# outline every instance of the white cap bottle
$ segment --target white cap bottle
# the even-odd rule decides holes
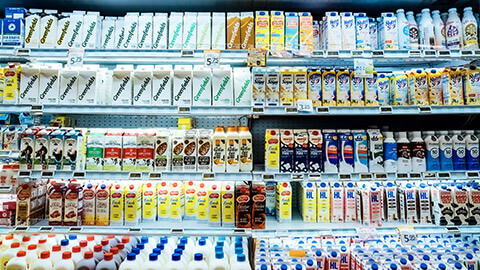
[[[446,25],[446,31],[445,29],[446,34],[447,46],[448,49],[461,49],[463,45],[463,33],[462,28],[463,30],[462,24],[458,15],[457,12],[456,8],[450,8],[452,9],[448,9],[449,13]]]
[[[9,260],[5,267],[6,270],[27,270],[28,268],[26,260],[26,252],[22,250],[17,252],[16,257],[13,258]]]
[[[464,7],[464,12],[462,21],[462,25],[464,41],[464,48],[467,49],[477,49],[479,48],[478,41],[478,24],[474,15],[473,16],[472,7],[466,7],[465,9]]]
[[[430,9],[426,8],[422,10],[422,12],[421,19],[419,24],[420,44],[420,48],[424,50],[435,49],[435,42],[434,23],[432,18],[430,14]]]
[[[405,15],[405,13],[403,9],[399,9],[396,11],[398,34],[398,39],[399,49],[404,50],[408,50],[411,48],[410,41],[410,32],[409,23]]]
[[[432,11],[432,17],[434,25],[435,41],[435,49],[446,49],[446,48],[445,25],[440,16],[440,11],[436,10]]]
[[[410,46],[412,50],[415,50],[419,48],[419,38],[418,25],[415,19],[414,13],[411,11],[410,11],[406,13],[407,20],[409,25],[409,32],[410,42]]]

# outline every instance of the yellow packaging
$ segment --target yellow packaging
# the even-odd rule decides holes
[[[269,19],[269,15],[268,11],[258,11],[256,12],[255,21],[255,48],[262,48],[268,50],[269,50],[270,41],[269,24],[270,26]]]
[[[147,183],[143,185],[142,198],[142,218],[143,222],[154,222],[156,221],[157,213],[157,195],[155,187],[152,183]]]
[[[280,97],[281,105],[284,106],[293,106],[294,98],[294,74],[291,69],[285,68],[281,68],[280,71]]]
[[[215,182],[210,185],[208,192],[209,201],[208,210],[208,221],[209,225],[216,226],[221,226],[221,205],[220,207],[221,200],[220,195],[221,189],[220,191],[221,187],[220,183]]]
[[[280,130],[276,129],[267,129],[265,135],[265,172],[279,172],[280,158]]]
[[[408,95],[409,97],[408,84],[408,77],[405,73],[401,72],[399,73],[393,73],[391,77],[391,97],[390,99],[394,106],[408,105],[409,104],[409,100]]]
[[[111,225],[124,225],[124,187],[118,183],[111,186],[110,191],[110,205],[111,207],[110,211],[110,215]]]
[[[276,199],[276,212],[277,220],[280,222],[291,222],[292,218],[292,188],[289,182],[280,182],[277,184]]]
[[[410,102],[411,105],[429,105],[428,91],[427,74],[424,70],[417,69],[419,70],[412,71],[408,76],[409,80]],[[462,103],[463,105],[463,98]]]
[[[270,36],[271,50],[284,50],[285,46],[285,17],[283,11],[271,11],[270,24]]]
[[[315,183],[309,182],[300,182],[301,187],[300,192],[301,190],[300,199],[301,211],[302,217],[304,222],[317,222],[317,194],[316,187]]]
[[[197,186],[193,181],[189,181],[185,186],[185,219],[192,220],[196,218],[196,213],[197,213],[196,209],[197,199],[197,189],[196,191]]]
[[[168,182],[161,182],[157,187],[157,199],[158,205],[157,203],[158,213],[158,220],[161,221],[165,221],[169,220],[170,214],[169,208],[170,206],[170,196],[169,189],[170,183]]]
[[[321,182],[322,183],[317,183],[317,222],[330,222],[330,188],[328,184],[327,183]]]
[[[336,100],[337,106],[350,106],[350,95],[351,89],[350,76],[350,72],[347,70],[341,70],[336,73]]]
[[[313,69],[309,69],[308,72],[308,80],[307,93],[308,99],[312,100],[313,106],[322,106],[322,100],[321,96],[322,92],[322,74],[321,70]]]
[[[335,71],[331,70],[325,70],[322,74],[322,100],[323,106],[336,106],[336,76]]]
[[[464,69],[460,68],[452,67],[453,68],[448,68],[443,71],[442,76],[442,81],[443,97],[444,105],[464,105],[463,88],[463,79]]]
[[[234,183],[232,182],[222,182],[221,193],[221,204],[222,222],[222,226],[228,226],[233,227],[235,224],[235,208]]]
[[[308,97],[307,84],[307,71],[306,67],[301,67],[294,70],[294,103],[296,104],[297,100],[303,99],[307,99]]]
[[[433,69],[428,72],[428,93],[430,105],[443,105],[443,99],[442,78],[442,72],[438,70]]]
[[[300,50],[313,50],[313,17],[312,17],[310,12],[301,12],[303,13],[299,13],[299,24],[300,32],[299,30],[300,40]]]
[[[378,97],[378,93],[377,72],[374,71],[372,77],[368,78],[365,79],[365,106],[379,106]]]
[[[141,193],[141,188],[135,185],[131,184],[125,188],[124,192],[125,202],[125,225],[135,226],[139,224],[141,220],[141,211],[142,207],[141,198],[142,194]]]
[[[466,71],[464,77],[463,83],[465,90],[465,101],[467,105],[476,105],[480,104],[480,68],[475,66],[470,66]]]
[[[100,226],[106,226],[110,225],[109,211],[110,207],[109,208],[110,197],[109,190],[105,184],[101,184],[98,188],[96,194],[96,211],[95,209],[96,214],[95,225]]]
[[[180,181],[173,181],[170,186],[170,204],[169,208],[170,214],[170,221],[181,221],[183,217],[184,209],[184,196],[183,183]]]
[[[95,188],[92,183],[88,183],[84,189],[83,192],[83,204],[82,221],[82,225],[95,225],[95,193]]]
[[[201,222],[207,222],[208,218],[209,199],[208,192],[208,188],[206,184],[204,183],[200,183],[197,190],[197,196],[196,194],[197,199],[196,204],[196,219]]]
[[[4,90],[3,103],[6,104],[14,104],[18,103],[19,89],[19,80],[21,69],[21,67],[14,64],[9,64],[9,66],[4,69],[4,79],[5,77],[4,86]]]

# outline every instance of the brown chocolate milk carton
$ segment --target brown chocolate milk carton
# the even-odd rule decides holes
[[[230,12],[228,13],[227,14],[227,49],[231,49],[236,50],[240,49],[240,45],[241,39],[240,37],[241,33],[240,29],[241,24],[240,13]]]
[[[254,47],[254,30],[255,32],[254,16],[253,12],[242,12],[241,15],[241,49],[255,48]]]
[[[266,219],[266,187],[264,182],[253,182],[251,190],[252,206],[252,229],[265,229]]]
[[[241,228],[251,228],[252,224],[251,198],[250,193],[250,186],[248,182],[237,182],[235,188],[236,208],[235,206],[236,212],[236,227]]]

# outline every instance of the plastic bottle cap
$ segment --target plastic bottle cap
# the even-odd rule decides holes
[[[67,239],[63,239],[63,241],[62,239],[60,243],[61,245],[62,246],[68,246],[69,244],[69,240]]]
[[[204,239],[200,239],[198,242],[199,246],[205,246],[206,244],[206,240]]]
[[[26,252],[24,251],[18,251],[16,255],[16,257],[25,257],[26,256]]]
[[[108,245],[109,244],[109,240],[107,239],[102,239],[101,241],[101,245],[104,246]]]
[[[160,255],[161,255],[162,250],[159,248],[154,248],[152,251],[152,252],[157,254]]]
[[[105,261],[109,261],[113,259],[113,254],[110,252],[104,254],[104,259]]]
[[[101,252],[102,250],[102,246],[100,245],[95,245],[94,248],[94,252]]]
[[[420,266],[421,269],[427,269],[428,268],[427,264],[423,263],[421,263]]]
[[[203,259],[203,254],[201,253],[196,253],[194,256],[194,261],[202,261]]]
[[[32,244],[28,246],[27,249],[29,250],[33,250],[37,249],[37,245],[36,244]]]
[[[92,251],[88,251],[84,253],[84,259],[89,259],[93,258],[93,254],[94,255]]]
[[[296,264],[295,269],[297,270],[301,270],[302,269],[302,265],[300,264]]]
[[[87,241],[94,241],[95,239],[96,238],[92,235],[88,235],[90,236],[87,236]]]
[[[424,255],[423,258],[423,260],[429,261],[430,259],[431,258],[427,255]]]
[[[132,253],[136,254],[134,255],[139,255],[140,253],[140,249],[138,248],[132,248]]]
[[[122,243],[125,243],[123,244],[129,243],[129,237],[123,237],[122,239]]]
[[[72,253],[69,251],[65,251],[64,253],[63,251],[62,258],[62,259],[67,260],[67,259],[71,259]]]
[[[242,247],[238,247],[236,248],[235,249],[235,254],[242,254],[243,252],[243,248]]]
[[[72,248],[72,252],[75,253],[80,253],[81,251],[81,247],[79,246],[75,246]]]
[[[31,237],[29,236],[25,236],[22,238],[22,242],[27,242],[31,241]]]
[[[372,268],[371,266],[372,270],[378,270],[378,265],[376,264],[372,264]]]
[[[183,255],[183,250],[179,248],[178,248],[174,250],[174,254],[175,253],[182,255]]]
[[[397,265],[395,264],[391,264],[390,267],[390,269],[395,270],[397,269]]]
[[[77,238],[77,236],[75,235],[69,235],[69,240],[76,240]]]
[[[137,248],[141,249],[139,250],[144,250],[145,246],[143,243],[139,243],[138,245],[137,243]]]
[[[149,242],[148,237],[142,237],[141,239],[141,243],[143,243],[144,244]]]
[[[155,246],[161,250],[164,250],[164,244],[160,243],[159,243]]]
[[[59,245],[54,245],[53,247],[52,245],[52,250],[53,252],[57,252],[61,250],[61,246]]]
[[[215,254],[215,258],[218,259],[223,259],[224,257],[224,256],[223,252],[216,252]]]
[[[454,266],[456,269],[462,269],[462,264],[458,262],[456,262]]]
[[[467,253],[466,256],[467,259],[472,259],[473,257],[474,256],[470,253]]]
[[[87,247],[88,245],[88,241],[84,240],[82,240],[79,242],[79,246],[83,248],[83,247]]]
[[[127,261],[135,261],[136,257],[136,254],[134,253],[128,253],[127,256]]]
[[[337,254],[338,255],[336,251],[332,251],[331,254],[331,256],[335,258],[336,256],[337,258]]]
[[[268,268],[266,264],[262,264],[260,268],[262,270],[267,270]]]
[[[104,185],[103,183],[100,187],[102,188],[100,189],[105,189],[106,187],[105,183]]]
[[[5,240],[12,240],[13,239],[13,235],[7,235],[6,237],[5,235]],[[50,238],[50,235],[49,236]]]
[[[446,265],[442,263],[438,265],[439,269],[443,269],[442,270],[446,269]]]
[[[287,265],[283,264],[281,266],[281,270],[287,270],[288,269]]]
[[[42,259],[46,259],[50,258],[50,252],[48,251],[42,251],[40,255],[41,260]]]
[[[176,253],[175,252],[172,256],[172,261],[180,261],[181,255]]]
[[[111,253],[114,254],[114,255],[119,253],[119,249],[116,247],[112,247],[110,250]]]

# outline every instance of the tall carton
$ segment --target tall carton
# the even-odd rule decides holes
[[[184,194],[183,183],[180,181],[175,181],[171,183],[170,188],[169,195],[170,193],[170,203],[169,207],[170,217],[170,221],[174,222],[178,222],[182,220],[183,219],[184,207]]]
[[[344,197],[345,199],[345,203],[344,205],[345,209],[344,214],[345,222],[356,222],[357,220],[357,207],[356,202],[357,204],[356,192],[357,188],[354,183],[348,183],[344,186],[345,193]]]
[[[59,129],[57,129],[50,133],[49,147],[47,148],[49,149],[48,156],[48,165],[47,169],[50,170],[61,170],[63,165],[64,138],[65,132],[65,130]]]
[[[336,99],[337,101],[336,94],[336,76],[335,71],[331,70],[325,70],[322,74],[322,102],[323,106],[336,106],[337,104]]]
[[[331,222],[344,222],[344,213],[345,193],[343,185],[340,183],[334,183],[331,187]]]
[[[354,72],[351,72],[350,75],[351,88],[350,97],[350,102],[351,106],[364,106],[365,104],[365,79],[361,77],[357,76],[355,76]]]
[[[176,65],[174,70],[173,95],[173,105],[178,106],[190,106],[192,103],[192,66],[188,65]]]
[[[442,185],[432,189],[432,195],[433,211],[434,221],[436,225],[446,226],[447,225],[453,225],[453,219],[455,215],[455,212],[453,193],[451,189],[446,185]]]
[[[185,146],[184,142],[185,138],[185,131],[181,130],[174,130],[176,131],[172,131],[171,135],[172,147],[172,171],[183,171],[184,159],[184,150]]]
[[[298,13],[286,13],[285,16],[285,49],[288,50],[298,50],[299,48],[299,18],[297,14]]]
[[[266,182],[266,214],[270,216],[275,216],[276,212],[276,182]]]
[[[280,130],[276,129],[267,129],[265,135],[265,172],[279,172],[280,164]],[[290,133],[293,134],[293,132]]]
[[[78,71],[78,80],[77,103],[80,104],[93,105],[97,104],[97,93],[99,93],[98,88],[99,83],[97,79],[98,72],[98,67],[94,66],[89,66],[85,65],[80,69]]]
[[[317,222],[317,194],[315,183],[309,182],[304,182],[300,184],[301,188],[300,205],[301,214],[304,222]]]
[[[40,70],[39,93],[39,98],[38,102],[41,104],[57,104],[59,96],[59,66],[50,65]]]
[[[263,106],[265,105],[266,93],[266,77],[265,70],[264,68],[254,67],[252,70],[252,101],[254,106]]]
[[[190,182],[184,184],[185,186],[185,220],[193,220],[196,218],[197,210],[197,193],[196,189],[198,188],[198,185],[192,181],[188,181]]]
[[[236,219],[235,223],[237,228],[251,228],[252,224],[252,206],[250,190],[250,184],[247,182],[236,182],[235,187],[236,213],[235,217]]]
[[[184,14],[183,21],[183,49],[195,49],[197,45],[197,13],[195,12],[187,12]]]
[[[64,37],[64,40],[61,42],[61,46],[58,42],[61,41],[61,36],[57,38],[57,45],[63,48],[81,48],[83,40],[84,19],[85,11],[76,11],[74,10],[70,16],[69,19],[70,24]]]
[[[88,183],[83,191],[83,206],[82,221],[82,225],[95,225],[95,199],[96,187],[94,187],[92,183]]]
[[[232,70],[229,65],[221,65],[219,69],[214,69],[212,73],[212,94],[213,100],[212,102],[213,106],[233,106],[233,89]]]
[[[221,190],[221,186],[220,182],[214,182],[209,185],[208,192],[209,201],[208,208],[208,225],[216,227],[221,226],[221,199],[220,197],[221,193],[220,188]]]
[[[454,212],[454,216],[452,220],[455,226],[465,225],[468,224],[469,217],[468,196],[468,192],[466,188],[461,184],[457,184],[453,190],[453,200],[455,209]]]
[[[342,49],[342,39],[341,24],[341,20],[340,15],[336,12],[326,12],[324,25],[325,23],[325,29],[326,49],[329,50],[338,50]]]
[[[193,80],[192,85],[193,89],[192,96],[193,96],[192,105],[197,106],[210,106],[212,103],[212,74],[210,68],[206,68],[201,65],[195,65],[193,69]]]
[[[323,142],[323,138],[321,130],[309,129],[308,132],[308,151],[309,156],[308,157],[309,162],[308,169],[309,167],[309,172],[314,173],[322,172],[324,163],[323,162],[324,155],[323,153],[324,149]]]
[[[324,172],[331,173],[338,173],[338,138],[336,130],[332,129],[327,129],[322,131],[323,135],[323,141],[325,158],[323,164]]]
[[[212,20],[211,13],[209,12],[199,12],[197,16],[197,41],[196,48],[199,49],[210,49],[211,47],[212,25]]]
[[[277,184],[276,195],[276,215],[278,222],[282,223],[285,222],[292,222],[292,187],[289,182],[280,182]]]
[[[410,104],[415,105],[429,105],[428,90],[428,84],[427,73],[424,71],[419,69],[412,72],[408,75],[409,82],[410,98]],[[461,98],[462,102],[463,104],[463,98]]]
[[[172,88],[173,74],[173,70],[171,65],[156,65],[152,73],[152,105],[172,105]]]
[[[153,13],[141,13],[141,14],[138,18],[138,46],[136,46],[140,49],[152,49],[153,37]]]
[[[255,46],[255,27],[254,16],[253,12],[241,12],[241,49],[245,49],[254,48]]]
[[[463,81],[462,79],[464,75],[465,70],[461,68],[450,67],[452,68],[447,68],[443,71],[442,76],[443,100],[443,105],[464,105],[463,85]]]
[[[155,149],[155,154],[154,152],[155,158],[155,171],[166,171],[170,170],[171,164],[171,151],[170,132],[167,130],[160,130],[156,132]]]
[[[113,72],[112,91],[112,97],[111,97],[113,105],[132,105],[132,78],[133,66],[127,66],[118,65]]]
[[[57,29],[58,25],[57,10],[44,10],[45,15],[41,17],[40,24],[41,22],[40,31],[40,48],[54,48],[57,40]],[[4,24],[4,28],[5,30],[5,25],[10,25],[7,23],[7,19],[5,19]],[[4,41],[3,45],[6,45]],[[4,30],[4,35],[6,34]],[[4,38],[5,42],[5,35]]]
[[[198,163],[197,170],[201,172],[208,172],[212,170],[212,137],[213,133],[212,130],[203,129],[199,131],[198,136],[197,152],[198,156]]]
[[[294,75],[294,103],[296,104],[298,100],[302,99],[306,99],[308,98],[307,93],[307,81],[308,83],[307,75],[307,71],[306,67],[300,67],[295,70]]]
[[[105,49],[111,49],[115,48],[115,30],[116,18],[114,17],[106,17],[102,20],[102,24],[101,43],[100,48]]]
[[[197,198],[196,205],[196,220],[201,223],[207,223],[209,215],[208,216],[209,204],[208,187],[208,183],[200,183],[196,191],[196,200]]]
[[[391,104],[390,100],[391,96],[390,91],[390,79],[387,74],[379,74],[378,77],[377,81],[378,85],[378,97],[379,105],[382,106],[387,106]]]
[[[280,89],[280,78],[279,69],[277,68],[271,68],[267,69],[265,85],[265,100],[266,106],[279,106],[280,104],[279,87]]]
[[[34,146],[35,135],[38,131],[38,129],[32,128],[27,128],[22,132],[21,137],[20,148],[21,152],[20,159],[20,169],[23,170],[32,170],[33,168],[33,162],[35,150],[34,149],[35,144]]]
[[[179,12],[171,12],[170,15],[168,25],[169,27],[168,38],[169,36],[168,49],[180,49],[182,48],[183,40],[183,13]]]
[[[430,186],[429,186],[424,183],[420,183],[419,185],[418,192],[418,211],[419,223],[424,224],[432,223],[431,202],[431,195]],[[467,208],[469,207],[465,207],[464,210]],[[468,202],[468,197],[467,200]],[[465,205],[467,204],[466,202]]]
[[[418,223],[417,208],[417,188],[410,183],[408,183],[403,187],[401,187],[400,192],[400,204],[401,218],[402,222],[411,224]]]
[[[225,49],[226,41],[226,20],[225,13],[221,12],[214,12],[212,18],[212,36],[211,45],[212,49],[218,49],[220,50]]]
[[[395,221],[399,220],[399,197],[398,190],[397,186],[393,183],[392,182],[388,182],[385,187],[384,190],[385,194],[384,196],[385,200],[384,215],[384,220],[387,221]]]
[[[124,189],[125,187],[120,184],[116,183],[116,184],[112,185],[109,192],[110,192],[110,208],[111,206],[110,213],[110,224],[113,225],[118,225],[123,226],[124,224],[125,210],[125,194]]]
[[[256,11],[255,22],[255,48],[271,49],[270,48],[270,24],[269,15],[268,11]]]
[[[104,142],[104,161],[103,170],[110,171],[121,171],[122,167],[122,143],[123,131],[118,129],[116,130],[108,130],[105,135]]]
[[[384,164],[383,151],[383,136],[378,129],[374,129],[367,130],[368,138],[368,150],[369,166],[370,172],[384,172],[383,162]]]
[[[398,50],[398,34],[397,19],[394,13],[386,12],[388,13],[383,13],[378,22],[378,35],[379,49],[384,50]]]
[[[81,225],[83,209],[84,199],[83,190],[82,186],[78,183],[72,183],[68,185],[68,186],[64,196],[64,213],[63,226],[79,226]]]
[[[118,17],[115,23],[115,48],[118,49],[122,48],[123,43],[125,39],[125,22],[124,17]]]
[[[377,23],[374,18],[369,18],[369,43],[371,47],[372,50],[378,50],[378,27]]]
[[[373,76],[365,79],[365,106],[379,106],[378,95],[378,84],[377,75],[375,71],[373,75]]]
[[[85,160],[84,138],[82,132],[78,130],[73,129],[65,133],[64,140],[64,146],[63,169],[66,170],[72,170],[70,171],[79,170],[84,170]]]
[[[467,68],[465,73],[463,77],[463,83],[465,94],[465,104],[470,105],[476,105],[480,104],[480,80],[477,78],[480,78],[480,68],[475,66],[469,66],[471,67]]]
[[[71,13],[62,13],[62,14],[58,16],[57,32],[56,36],[55,47],[58,48],[68,48],[67,41],[66,39],[65,41],[65,36],[66,36],[71,25],[70,16],[74,14]]]
[[[295,140],[294,131],[291,129],[287,129],[283,130],[280,130],[280,172],[290,172],[290,173],[294,171],[295,163],[295,149],[294,144]]]
[[[391,89],[391,102],[395,105],[408,105],[409,103],[409,98],[408,100],[409,92],[408,77],[406,74],[402,73],[393,73],[391,77],[391,81],[390,85]],[[440,83],[440,76],[439,78],[439,85]],[[441,94],[441,90],[440,88],[440,92]]]
[[[307,83],[308,81],[307,89],[307,93],[308,99],[312,100],[313,105],[316,106],[321,106],[322,104],[322,97],[321,99],[322,91],[322,81],[321,74],[322,74],[321,70],[319,70],[315,68],[309,68],[307,72]]]
[[[124,199],[125,207],[124,205],[125,217],[125,225],[134,226],[138,225],[141,220],[142,200],[142,193],[140,187],[131,183],[130,185],[126,186],[124,190]]]
[[[19,99],[18,104],[38,104],[39,94],[40,68],[30,65],[23,65],[22,68],[20,80],[20,88]]]
[[[323,182],[319,182],[318,184],[317,182],[317,222],[321,223],[322,222],[330,222],[330,198],[331,196],[330,187],[327,183]]]
[[[137,135],[137,152],[136,163],[135,167],[136,171],[154,171],[154,157],[155,141],[156,135],[155,131],[151,130],[145,130]]]
[[[152,48],[155,49],[167,49],[168,37],[168,14],[166,13],[156,13],[153,17],[153,23],[152,44]]]
[[[270,49],[273,50],[284,50],[285,46],[285,17],[283,11],[271,11],[270,22]]]
[[[233,68],[234,84],[234,98],[235,98],[234,102],[236,106],[252,106],[252,80],[251,73],[249,68]]]
[[[48,224],[52,226],[63,226],[64,210],[64,199],[66,188],[65,183],[61,182],[53,183],[50,187],[48,191],[48,216],[49,214],[48,220]]]
[[[252,204],[252,229],[265,229],[266,219],[266,187],[264,182],[252,182],[251,192]]]
[[[308,172],[309,170],[309,166],[308,168],[309,163],[308,158],[309,157],[308,144],[309,143],[308,134],[307,130],[303,129],[295,129],[294,132],[294,137],[295,135],[294,142],[294,161],[295,159],[294,167],[294,171],[297,172]]]
[[[337,106],[350,106],[351,104],[350,100],[351,100],[350,94],[351,90],[350,72],[347,70],[340,69],[336,74],[336,98]]]
[[[76,104],[78,96],[78,69],[70,68],[66,67],[61,70],[59,74],[60,78],[60,82],[59,103],[64,104]]]
[[[282,106],[293,106],[294,102],[294,75],[293,70],[292,70],[288,68],[281,68],[280,71],[280,102]]]
[[[109,189],[106,184],[102,184],[98,186],[95,199],[96,206],[95,213],[96,216],[95,221],[95,225],[98,226],[108,226],[110,223],[110,214],[109,216],[110,208],[110,193]]]
[[[229,12],[228,14],[227,12],[227,49],[231,49],[236,50],[240,49],[241,35],[241,20],[240,13],[233,12]]]
[[[359,50],[366,50],[375,49],[371,47],[370,40],[370,36],[369,19],[366,15],[365,13],[354,13],[355,19],[356,41],[356,49]]]
[[[136,130],[128,130],[124,132],[122,139],[122,171],[135,171],[136,162],[137,154],[137,135],[138,135]]]
[[[475,225],[479,224],[480,220],[480,210],[479,212],[480,206],[480,190],[478,189],[478,185],[474,184],[470,187],[468,196],[469,204],[469,214],[470,216],[468,222],[469,225]]]
[[[342,12],[344,13],[340,13],[341,20],[342,42],[342,49],[345,50],[355,50],[356,48],[356,43],[355,34],[356,34],[355,27],[355,18],[351,12]]]
[[[313,49],[313,18],[309,12],[301,12],[303,13],[299,13],[299,24],[300,32],[299,30],[300,46],[300,50],[307,50],[312,51]]]
[[[197,170],[197,154],[198,140],[197,130],[186,130],[185,132],[184,143],[184,154],[183,167],[183,171],[194,172]]]
[[[101,27],[100,12],[93,12],[89,11],[84,15],[83,22],[83,30],[81,48],[94,49],[100,47],[101,37]]]
[[[125,15],[124,20],[124,38],[123,40],[122,49],[134,49],[138,48],[139,24],[139,13],[131,12],[130,12]]]
[[[338,159],[339,167],[339,173],[354,173],[354,157],[353,153],[354,153],[353,135],[350,130],[338,130],[338,153],[339,161]]]
[[[103,170],[104,158],[104,152],[105,142],[104,142],[106,131],[101,129],[93,129],[88,132],[86,147],[86,170],[91,170],[95,171],[99,170]]]
[[[40,27],[41,21],[40,23],[41,18],[40,15],[43,11],[40,9],[29,9],[28,15],[25,19],[25,43],[24,43],[26,48],[38,48],[40,43]]]
[[[169,209],[170,205],[169,182],[162,181],[161,183],[157,185],[157,198],[158,220],[161,221],[168,221],[170,213]]]
[[[152,101],[152,86],[153,76],[152,72],[153,70],[153,66],[145,65],[139,65],[132,74],[133,80],[133,105],[151,105]]]
[[[363,130],[352,130],[353,135],[354,151],[353,158],[354,156],[354,165],[355,171],[356,173],[367,172],[369,171],[368,167],[369,163],[368,156],[368,150],[367,133]]]
[[[222,182],[221,193],[221,204],[222,222],[222,226],[225,227],[230,227],[235,226],[235,218],[236,214],[235,207],[235,186],[234,182]]]
[[[51,129],[43,129],[41,130],[35,134],[35,147],[34,145],[35,153],[33,163],[33,169],[36,170],[47,170],[48,166],[48,157],[50,142],[49,144],[50,138]]]

